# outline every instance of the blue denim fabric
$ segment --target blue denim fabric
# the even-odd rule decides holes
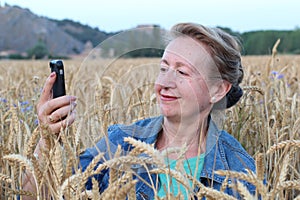
[[[209,187],[212,187],[219,190],[225,177],[215,174],[214,171],[219,170],[229,170],[241,172],[246,172],[245,168],[255,172],[255,163],[253,159],[243,148],[237,140],[225,131],[219,131],[214,122],[210,119],[207,137],[205,159],[203,168],[200,179],[203,184]],[[155,143],[158,135],[162,128],[163,116],[152,118],[148,118],[129,125],[113,125],[108,128],[108,136],[100,140],[95,147],[86,149],[84,153],[80,155],[80,162],[83,172],[95,156],[100,152],[105,152],[105,160],[112,158],[116,150],[118,145],[121,145],[124,155],[129,152],[132,147],[122,139],[129,136],[144,142],[151,144]],[[136,186],[136,193],[137,199],[154,199],[154,192],[149,186],[142,181],[139,181]],[[157,175],[151,175],[152,181],[150,181],[149,173],[140,165],[132,165],[132,169],[137,173],[139,177],[145,180],[150,184],[156,185]],[[102,191],[108,186],[109,175],[108,170],[104,170],[101,174],[95,176]],[[255,192],[255,187],[251,184],[247,182],[243,182],[250,192],[254,194]],[[225,192],[230,195],[240,198],[235,192],[229,188],[225,188]],[[86,185],[86,189],[91,189],[92,185],[91,180],[89,180]],[[230,184],[235,180],[229,180]]]

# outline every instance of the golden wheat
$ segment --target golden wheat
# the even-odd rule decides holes
[[[244,95],[238,104],[226,111],[226,119],[222,127],[238,139],[248,152],[256,158],[256,175],[252,172],[242,173],[227,171],[221,171],[215,172],[225,177],[220,192],[206,187],[193,177],[188,176],[180,171],[181,156],[175,170],[171,170],[164,165],[164,157],[173,152],[183,156],[184,149],[170,149],[159,152],[151,145],[129,138],[124,139],[135,148],[126,155],[122,155],[119,149],[110,160],[104,160],[103,153],[99,153],[88,166],[85,172],[80,171],[78,157],[83,149],[95,145],[96,141],[107,136],[107,129],[109,125],[117,123],[128,123],[147,117],[159,115],[154,92],[154,83],[158,70],[157,64],[160,59],[121,59],[115,62],[100,60],[88,60],[82,63],[77,60],[65,60],[67,93],[78,96],[77,121],[68,129],[62,130],[58,138],[51,134],[46,127],[37,125],[35,107],[44,81],[49,73],[48,62],[44,61],[0,61],[0,83],[2,87],[0,91],[0,180],[3,186],[0,190],[0,199],[17,199],[17,195],[43,199],[76,199],[123,198],[136,199],[134,173],[131,169],[132,164],[139,164],[150,173],[164,173],[168,174],[189,188],[188,180],[192,181],[200,190],[196,193],[191,189],[191,199],[194,195],[200,198],[205,197],[209,199],[236,199],[223,193],[226,187],[235,188],[244,199],[256,199],[257,195],[261,195],[262,199],[300,199],[300,187],[299,183],[300,175],[300,95],[299,70],[300,56],[278,55],[276,49],[277,42],[273,49],[273,56],[248,56],[242,58],[245,74],[245,78],[243,82]],[[88,178],[100,173],[105,169],[109,169],[110,177],[108,186],[103,193],[99,193],[99,184],[91,177],[93,189],[89,192],[84,188]],[[25,175],[23,171],[32,172],[37,194],[22,190],[22,180]],[[257,190],[256,196],[252,196],[239,181],[236,185],[227,183],[232,178],[248,181],[256,186]],[[33,153],[38,140],[41,136],[46,144],[41,150],[41,155],[37,159]],[[172,194],[167,194],[166,199],[182,199],[182,193],[176,197]],[[150,164],[154,164],[159,168],[147,169]],[[157,192],[157,188],[151,183],[146,183]],[[140,157],[145,153],[150,157]],[[97,165],[101,159],[101,164]]]

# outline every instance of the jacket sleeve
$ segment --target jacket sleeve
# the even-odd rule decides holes
[[[230,140],[225,140],[219,141],[223,143],[222,144],[224,155],[226,160],[227,166],[229,170],[238,172],[247,173],[247,171],[252,171],[250,172],[256,173],[256,168],[254,159],[247,152],[237,140],[233,138],[228,139]],[[252,184],[244,180],[232,180],[234,185],[234,182],[239,181],[243,183],[251,194],[254,195],[256,191],[256,187]]]

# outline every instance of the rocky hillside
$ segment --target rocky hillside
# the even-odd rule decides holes
[[[15,51],[19,53],[25,52],[32,48],[40,42],[44,43],[48,49],[49,53],[56,55],[68,55],[82,52],[84,47],[84,43],[72,36],[63,29],[59,27],[57,23],[44,17],[37,16],[27,9],[23,9],[17,6],[7,6],[0,7],[0,51],[7,51],[11,50]]]

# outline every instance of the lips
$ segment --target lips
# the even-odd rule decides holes
[[[178,99],[178,97],[170,95],[160,94],[160,99],[163,101],[174,101]]]

